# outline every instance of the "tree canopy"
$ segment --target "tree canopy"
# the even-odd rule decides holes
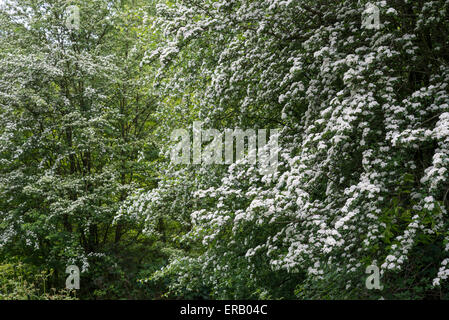
[[[9,269],[20,264],[29,278],[41,272],[51,287],[63,290],[66,265],[79,265],[83,281],[78,298],[300,299],[448,299],[449,255],[449,1],[397,0],[393,1],[225,0],[46,1],[14,0],[0,8],[0,265],[10,279],[0,286],[0,298],[11,296],[17,274]],[[174,130],[194,131],[194,122],[201,122],[205,130],[265,129],[280,134],[265,147],[277,148],[278,164],[276,172],[262,172],[249,154],[231,164],[177,164],[170,160]],[[367,266],[379,267],[383,290],[368,290],[365,284]],[[369,3],[379,10],[380,25],[370,29],[363,25]],[[70,28],[67,15],[69,4],[79,9],[79,28]],[[42,281],[34,280],[38,287],[36,297],[40,297]],[[60,297],[71,297],[71,292],[62,292]]]

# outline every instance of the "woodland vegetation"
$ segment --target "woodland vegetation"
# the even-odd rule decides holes
[[[449,0],[413,0],[370,1],[380,10],[380,28],[362,28],[363,14],[368,1],[339,0],[0,0],[0,299],[380,299],[449,299]],[[191,131],[194,121],[202,121],[204,128],[279,129],[279,165],[275,173],[262,173],[247,157],[231,165],[175,164],[170,161],[171,133],[179,128]],[[77,265],[81,272],[80,290],[65,290],[66,266]],[[372,265],[380,267],[382,290],[367,290],[365,268]],[[68,6],[80,8],[79,29],[68,23]]]

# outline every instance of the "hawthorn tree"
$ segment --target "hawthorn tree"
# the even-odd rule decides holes
[[[123,201],[135,190],[144,186],[150,188],[155,182],[151,163],[157,156],[157,151],[151,139],[151,133],[155,124],[152,117],[157,101],[149,86],[140,75],[145,68],[139,65],[146,45],[136,35],[146,13],[145,6],[136,7],[125,1],[73,1],[80,14],[79,25],[69,16],[71,12],[66,1],[20,1],[8,1],[1,11],[0,24],[0,247],[4,259],[17,259],[45,270],[55,269],[52,285],[59,288],[65,284],[65,269],[67,265],[78,265],[82,271],[83,283],[80,295],[101,297],[134,296],[135,281],[131,280],[144,262],[151,257],[152,241],[141,234],[143,226],[113,220]]]
[[[175,109],[171,103],[161,104],[168,111],[198,110],[197,117],[213,128],[253,127],[282,128],[279,170],[273,175],[261,175],[255,166],[247,162],[232,165],[223,173],[223,167],[181,168],[167,164],[169,175],[177,178],[179,185],[192,180],[185,170],[196,172],[200,180],[187,199],[193,203],[187,223],[192,225],[182,240],[200,248],[190,253],[174,254],[172,262],[147,280],[170,279],[168,294],[191,294],[206,289],[207,295],[217,298],[261,298],[265,297],[334,298],[447,298],[448,227],[447,210],[449,206],[449,76],[448,1],[371,1],[379,9],[381,21],[379,28],[365,29],[362,23],[367,1],[258,1],[236,0],[204,1],[160,1],[156,21],[151,27],[164,35],[159,48],[149,50],[142,62],[160,67],[159,85],[167,94],[180,100]],[[151,197],[144,194],[135,200],[137,221],[151,223],[162,212],[171,210],[165,205],[153,207]],[[376,264],[381,270],[383,291],[368,291],[365,286],[365,268]],[[162,187],[151,192],[165,192]]]
[[[0,13],[0,260],[20,260],[38,267],[59,270],[53,280],[61,282],[66,264],[78,264],[84,271],[83,297],[258,298],[342,299],[367,298],[447,298],[449,181],[449,28],[448,1],[396,0],[390,1],[244,0],[72,1],[80,10],[80,29],[68,26],[66,1],[11,1]],[[280,129],[277,172],[265,173],[247,157],[231,165],[182,165],[170,163],[171,133],[177,129],[191,129],[194,121],[202,121],[204,129]],[[380,267],[382,290],[369,291],[365,284],[367,266]],[[379,10],[380,25],[364,26],[368,5]]]

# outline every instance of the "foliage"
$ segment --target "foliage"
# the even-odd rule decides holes
[[[70,29],[65,25],[67,1],[14,1],[2,11],[1,25],[0,82],[0,226],[1,230],[0,245],[6,257],[22,257],[27,264],[44,265],[55,270],[53,277],[62,287],[65,283],[65,266],[73,264],[80,266],[85,285],[81,288],[82,296],[89,297],[92,293],[99,298],[123,296],[138,284],[133,278],[130,285],[123,280],[139,271],[135,267],[138,263],[152,258],[151,240],[141,234],[142,226],[113,221],[117,211],[128,195],[142,187],[150,188],[155,184],[154,173],[149,169],[158,152],[150,137],[154,123],[151,117],[156,102],[149,86],[142,84],[140,61],[143,47],[136,35],[138,25],[142,24],[143,10],[123,10],[124,2],[79,1],[72,3],[79,6],[82,16],[80,30]],[[106,284],[98,278],[100,274],[111,282]],[[132,252],[131,258],[125,257],[124,250]],[[113,268],[119,262],[121,267]]]
[[[377,30],[364,29],[361,24],[365,1],[340,1],[324,4],[314,1],[193,1],[162,2],[158,7],[159,16],[155,26],[165,34],[165,41],[159,48],[148,53],[144,61],[151,64],[156,57],[162,74],[166,75],[161,85],[169,95],[183,97],[195,87],[195,99],[184,99],[181,108],[200,108],[199,116],[208,126],[221,129],[234,126],[271,128],[282,126],[279,171],[273,175],[259,175],[255,165],[232,165],[224,175],[220,169],[208,168],[210,183],[191,194],[192,201],[201,201],[202,205],[191,209],[192,230],[184,237],[203,247],[200,251],[172,262],[164,269],[169,277],[173,269],[179,275],[167,289],[174,292],[198,283],[197,290],[205,285],[211,288],[211,296],[217,298],[289,297],[294,292],[289,285],[281,286],[285,291],[277,292],[280,285],[275,279],[285,273],[292,277],[298,298],[378,298],[383,295],[393,298],[432,298],[445,296],[438,287],[447,277],[447,229],[449,146],[448,38],[448,3],[444,1],[423,1],[373,2],[381,11],[382,27]],[[385,289],[381,292],[367,292],[363,282],[365,267],[374,263],[380,267]],[[184,182],[188,178],[172,168],[171,175]],[[141,197],[136,206],[145,203],[145,197]],[[192,277],[200,275],[200,280],[192,283]]]
[[[43,271],[37,274],[31,270],[30,266],[23,265],[21,262],[16,264],[10,264],[0,265],[0,300],[72,300],[76,299],[76,293],[65,289],[59,291],[54,288],[46,288],[46,282],[51,275],[53,270],[49,272]],[[42,292],[38,288],[42,286],[43,287]]]
[[[365,29],[361,20],[368,1],[246,0],[71,1],[82,11],[81,28],[73,31],[64,25],[66,1],[17,0],[0,14],[0,261],[22,261],[37,270],[55,270],[49,280],[63,284],[65,265],[76,264],[82,267],[81,298],[305,299],[446,299],[449,273],[449,170],[449,1],[371,1],[380,9],[381,25],[379,29]],[[246,158],[230,165],[176,165],[170,162],[171,132],[180,128],[191,130],[194,121],[203,121],[203,127],[221,130],[239,128],[280,129],[277,172],[266,173]],[[365,286],[366,266],[379,266],[383,290],[370,292]],[[17,295],[24,298],[29,287],[20,284]]]

